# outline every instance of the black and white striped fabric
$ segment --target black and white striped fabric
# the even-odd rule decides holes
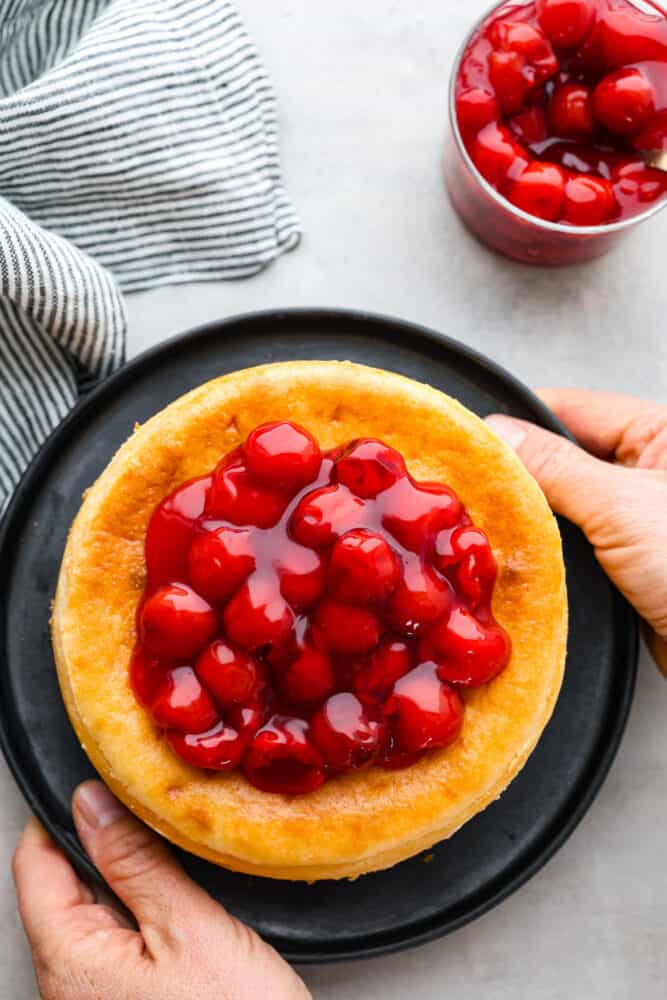
[[[252,275],[299,241],[300,226],[281,182],[278,156],[276,106],[271,84],[233,3],[228,0],[0,0],[0,513],[24,469],[44,439],[69,410],[80,394],[124,361],[126,317],[121,292],[169,283],[227,279]]]

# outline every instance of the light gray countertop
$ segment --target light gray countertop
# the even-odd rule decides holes
[[[287,185],[304,222],[304,243],[257,278],[236,283],[169,288],[136,296],[130,300],[130,351],[134,354],[174,333],[220,316],[273,306],[308,305],[357,307],[401,316],[435,327],[485,352],[530,384],[562,383],[627,391],[662,400],[667,388],[667,272],[664,266],[667,212],[642,228],[607,259],[574,269],[536,270],[507,262],[487,252],[462,230],[445,197],[440,170],[446,83],[454,53],[471,21],[489,5],[483,0],[414,0],[409,5],[392,0],[274,0],[240,0],[241,9],[274,79],[280,102],[283,160]],[[599,798],[570,841],[535,879],[493,912],[448,939],[400,955],[349,965],[304,971],[316,997],[343,1000],[433,1000],[464,995],[467,1000],[628,1000],[657,1000],[667,993],[667,870],[664,845],[667,826],[667,687],[644,655],[630,724],[615,766]],[[35,1000],[30,960],[16,914],[8,863],[27,812],[4,763],[0,763],[0,996],[9,1000]]]

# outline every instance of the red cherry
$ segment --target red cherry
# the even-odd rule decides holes
[[[642,131],[633,138],[632,143],[633,147],[638,150],[661,151],[667,151],[667,111],[662,111],[653,117]]]
[[[195,667],[196,674],[202,683],[222,707],[230,707],[234,705],[255,705],[265,684],[265,678],[262,670],[249,656],[238,650],[234,650],[222,640],[218,639],[205,648],[198,658]]]
[[[331,486],[311,492],[300,502],[291,519],[290,530],[294,539],[302,545],[314,548],[324,548],[334,543],[339,536],[354,527],[358,527],[364,516],[364,502],[343,486]]]
[[[566,185],[564,213],[564,220],[574,225],[581,226],[590,226],[599,225],[607,221],[615,211],[617,207],[613,186],[609,181],[594,177],[579,175],[569,179]]]
[[[522,20],[513,21],[498,19],[492,25],[490,32],[491,43],[500,51],[517,53],[524,59],[527,67],[526,77],[530,85],[544,81],[558,71],[559,62],[548,39],[541,29]]]
[[[655,102],[653,88],[639,69],[622,69],[608,75],[597,85],[593,94],[593,110],[596,118],[612,133],[622,136],[630,136],[638,132],[647,125],[655,111]]]
[[[338,540],[334,546],[329,567],[329,582],[331,593],[340,601],[355,604],[363,604],[374,603],[386,599],[395,587],[400,575],[398,559],[385,539],[381,535],[358,529],[349,532]]]
[[[497,120],[499,116],[499,108],[495,97],[480,88],[469,88],[458,94],[456,101],[456,111],[458,124],[462,135],[469,138],[473,136],[489,123]]]
[[[440,680],[435,663],[429,662],[420,665],[396,682],[393,693],[386,706],[387,714],[395,717],[394,729],[399,747],[410,754],[430,749],[443,748],[456,740],[460,733],[463,721],[464,705],[458,693]]]
[[[508,188],[506,193],[508,198],[516,207],[533,216],[549,221],[557,221],[561,216],[565,194],[566,174],[558,165],[548,163],[534,162],[526,167],[518,178]]]
[[[203,733],[212,729],[219,721],[219,716],[211,697],[203,687],[191,667],[178,667],[167,672],[163,683],[151,706],[151,713],[156,723],[163,728],[176,729],[185,733]]]
[[[325,652],[315,648],[306,647],[300,654],[285,670],[280,676],[279,682],[281,690],[287,698],[298,703],[320,703],[331,694],[335,686],[335,675],[329,659]]]
[[[335,466],[338,482],[346,486],[354,495],[367,499],[376,497],[406,475],[405,462],[400,454],[377,440],[368,439],[354,442],[337,461]]]
[[[443,532],[436,538],[435,553],[436,564],[443,573],[453,568],[453,578],[456,590],[463,596],[473,609],[481,604],[490,602],[497,574],[497,564],[490,548],[488,538],[484,532],[471,526],[456,528],[453,533]]]
[[[549,123],[552,133],[563,138],[588,139],[594,135],[596,127],[592,103],[592,90],[584,84],[572,83],[567,83],[556,88],[551,98],[548,111]]]
[[[482,176],[491,184],[497,186],[507,179],[510,174],[515,175],[529,163],[528,154],[514,138],[507,127],[494,122],[484,127],[476,137],[471,145],[470,154],[475,165]]]
[[[413,765],[424,755],[424,751],[420,751],[415,753],[409,753],[402,749],[395,734],[390,732],[388,737],[378,756],[375,761],[376,765],[388,770],[400,770],[405,769]]]
[[[318,444],[309,432],[295,424],[284,421],[262,425],[254,430],[248,437],[244,447],[246,460],[249,472],[257,481],[271,487],[277,486],[291,492],[299,490],[316,478],[321,464],[321,454]]]
[[[455,493],[446,487],[427,483],[415,484],[406,479],[396,485],[386,499],[382,521],[383,527],[394,535],[400,544],[410,551],[419,553],[439,529],[455,525],[462,515],[463,509]]]
[[[405,566],[403,578],[397,587],[390,601],[388,612],[392,624],[400,633],[410,636],[419,635],[430,625],[442,618],[448,612],[450,603],[450,590],[447,584],[438,577],[432,569],[413,557]]]
[[[666,62],[667,58],[667,21],[663,16],[647,15],[627,5],[625,9],[609,9],[602,14],[578,56],[578,61],[583,71],[600,76],[603,72],[618,69],[633,63],[644,61]]]
[[[250,742],[256,733],[264,724],[266,717],[266,710],[264,709],[245,706],[234,706],[228,711],[229,721],[231,725],[239,734],[244,745]]]
[[[174,730],[168,732],[167,739],[173,751],[189,765],[211,771],[227,771],[237,768],[240,762],[243,748],[243,740],[235,729],[220,723],[207,732],[200,734],[184,734]]]
[[[523,106],[530,84],[524,73],[526,64],[524,58],[516,52],[494,51],[489,55],[489,78],[494,90],[497,101],[504,115],[512,115],[518,112]]]
[[[188,559],[188,575],[191,583],[197,592],[213,604],[224,602],[233,594],[255,568],[255,560],[250,532],[246,529],[240,529],[223,526],[196,536],[190,548]]]
[[[131,684],[135,695],[140,703],[145,707],[150,707],[165,679],[167,668],[157,659],[146,654],[139,646],[134,651],[130,666],[130,674]]]
[[[523,21],[495,20],[490,31],[490,40],[495,49],[489,56],[489,78],[493,86],[502,111],[507,115],[512,115],[520,110],[530,89],[543,82],[557,72],[559,65],[550,43],[541,30]]]
[[[266,530],[275,525],[284,513],[288,500],[287,496],[278,489],[257,485],[240,457],[230,464],[225,460],[217,467],[207,502],[207,512],[210,517],[230,522],[236,525],[253,525]]]
[[[140,614],[141,643],[148,653],[165,660],[190,660],[213,638],[217,625],[217,617],[211,606],[193,590],[184,584],[173,584],[160,587],[145,603]]]
[[[280,586],[281,592],[286,601],[295,609],[303,609],[319,600],[323,593],[326,583],[326,565],[320,554],[308,548],[294,545],[286,549],[279,570]]]
[[[476,687],[489,682],[507,666],[511,655],[511,642],[506,632],[499,625],[485,625],[479,622],[470,611],[462,607],[453,608],[449,620],[440,622],[429,632],[420,648],[425,659],[437,661],[439,675],[442,680],[470,687]]]
[[[523,142],[528,145],[543,142],[547,137],[547,123],[545,111],[542,107],[536,106],[521,112],[510,119],[510,125],[515,135]]]
[[[380,623],[376,615],[368,610],[328,600],[324,600],[317,609],[316,621],[320,628],[327,646],[333,652],[343,654],[361,655],[371,652],[378,644],[380,637]]]
[[[638,206],[642,208],[667,193],[667,175],[663,172],[646,166],[641,162],[633,162],[624,164],[615,171],[615,193],[618,200],[622,205]]]
[[[325,779],[324,762],[308,736],[308,725],[302,720],[274,715],[269,722],[256,734],[245,756],[243,764],[245,773],[251,784],[263,791],[288,795],[296,795],[310,793],[322,785]]]
[[[360,700],[351,693],[341,693],[330,697],[314,716],[311,721],[311,738],[327,764],[336,770],[343,770],[360,768],[370,763],[380,748],[384,733],[383,724],[370,718]]]
[[[595,20],[597,9],[597,0],[537,0],[538,19],[543,30],[556,49],[573,49],[580,46],[592,29]]]
[[[149,523],[145,546],[148,581],[150,588],[185,579],[188,551],[195,532],[197,519],[204,513],[207,497],[212,481],[211,475],[186,482],[158,505]]]
[[[411,653],[408,644],[402,640],[387,638],[380,645],[368,662],[360,664],[355,672],[352,680],[355,694],[366,704],[379,704],[387,699],[395,682],[411,669]]]
[[[289,641],[292,635],[294,623],[294,615],[278,589],[274,578],[254,574],[238,591],[225,607],[223,614],[223,622],[226,635],[233,643],[250,652],[259,652],[264,655],[270,647],[281,646]]]

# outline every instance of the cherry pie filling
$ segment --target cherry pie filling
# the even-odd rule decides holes
[[[241,446],[223,458],[213,473],[181,485],[155,509],[146,538],[147,585],[137,613],[137,641],[131,664],[132,689],[176,754],[190,765],[214,772],[240,769],[255,787],[292,796],[313,791],[334,775],[371,765],[392,769],[408,767],[430,750],[446,747],[458,738],[463,724],[465,689],[487,684],[505,668],[511,655],[510,638],[494,619],[491,604],[497,569],[486,535],[474,525],[455,493],[444,485],[413,481],[400,454],[378,440],[360,440],[324,453],[310,433],[288,421],[258,426]]]
[[[667,174],[645,164],[640,151],[667,151],[667,16],[642,11],[627,0],[539,0],[528,4],[505,3],[476,33],[463,56],[456,84],[456,112],[461,135],[474,164],[485,179],[516,207],[547,221],[580,226],[607,224],[636,215],[667,194]]]

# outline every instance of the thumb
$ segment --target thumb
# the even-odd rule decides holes
[[[626,471],[593,457],[567,439],[524,421],[502,415],[493,415],[487,418],[487,425],[517,452],[518,456],[540,486],[553,510],[581,527],[595,545],[595,529],[601,515],[618,500],[625,485],[623,476]]]
[[[183,926],[195,909],[210,906],[210,897],[190,880],[162,840],[141,822],[131,815],[101,782],[89,781],[78,787],[73,798],[73,816],[77,830],[84,847],[108,885],[137,920],[148,950],[154,955],[161,946],[170,947],[176,943],[179,935],[178,928]]]

